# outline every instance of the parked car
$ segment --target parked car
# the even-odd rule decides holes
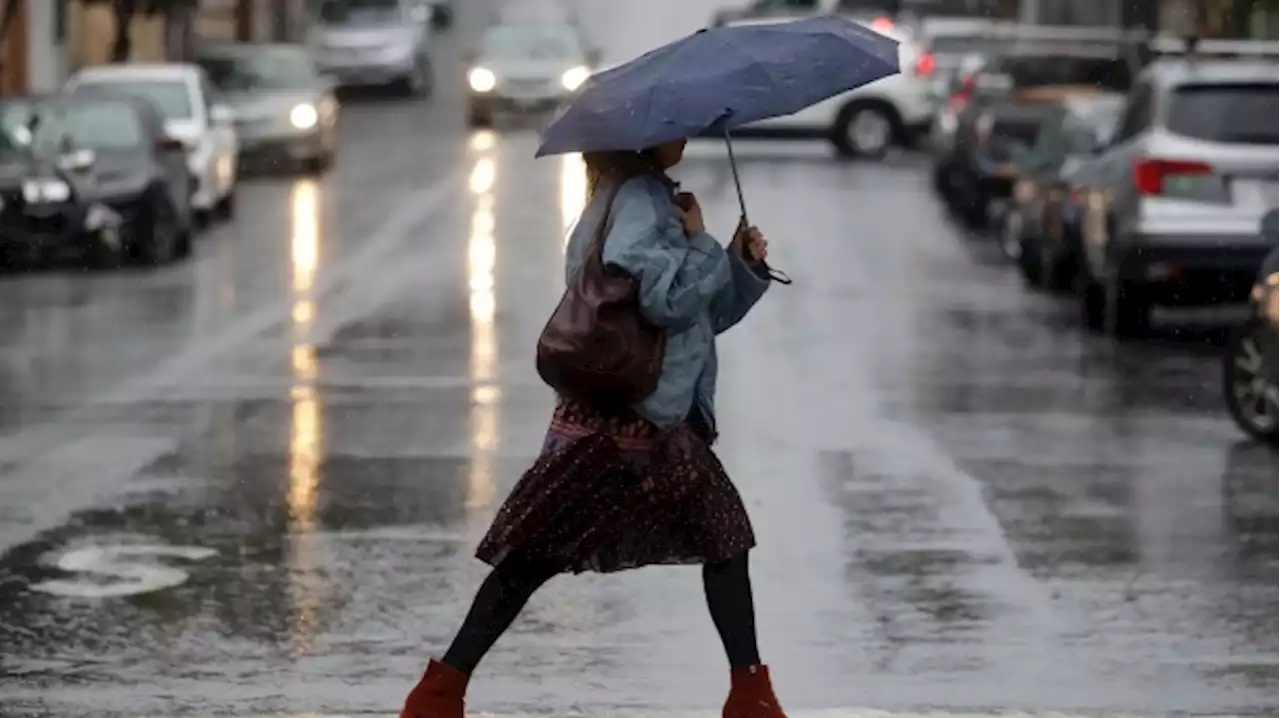
[[[431,94],[434,84],[431,50],[431,11],[414,0],[321,0],[317,3],[307,40],[318,66],[342,87],[373,87],[392,86],[405,96],[426,97]]]
[[[126,64],[88,67],[69,78],[65,89],[74,94],[85,94],[103,91],[137,96],[151,102],[164,120],[166,134],[186,142],[188,166],[197,183],[192,203],[198,213],[224,219],[230,218],[235,212],[239,145],[230,107],[217,101],[217,92],[203,70],[195,64]]]
[[[163,264],[191,253],[193,232],[192,178],[187,166],[185,143],[165,133],[164,120],[150,103],[134,96],[100,94],[52,100],[41,105],[29,125],[30,142],[25,144],[13,143],[10,133],[0,133],[0,238],[6,258],[43,259],[69,255],[84,257],[97,264],[112,264],[122,258],[149,265]]]
[[[896,24],[883,15],[850,15],[852,19],[899,41],[900,73],[884,78],[811,106],[793,114],[759,121],[734,129],[734,136],[744,138],[816,139],[830,141],[841,156],[880,160],[894,145],[912,145],[927,132],[932,112],[930,75],[933,61],[919,44],[909,26]],[[777,16],[735,21],[731,25],[779,22]],[[721,136],[714,129],[708,135]]]
[[[1152,64],[1133,88],[1112,141],[1087,164],[1086,214],[1081,226],[1084,251],[1080,287],[1081,314],[1086,327],[1122,336],[1144,333],[1154,304],[1185,306],[1246,300],[1257,267],[1276,245],[1258,236],[1257,218],[1276,207],[1280,146],[1276,124],[1278,76],[1275,60],[1162,59]]]
[[[1009,200],[1017,170],[1012,161],[1015,155],[1028,149],[1041,122],[1055,104],[1070,96],[1092,94],[1100,91],[1126,92],[1135,73],[1124,42],[1025,40],[989,59],[965,90],[970,96],[957,116],[955,135],[948,154],[939,158],[936,182],[949,205],[972,227],[985,227],[992,217],[994,205]]]
[[[310,171],[323,172],[332,165],[337,153],[339,108],[332,81],[320,73],[304,46],[287,44],[227,43],[205,45],[199,51],[196,59],[233,113],[242,161],[262,161],[300,163]]]
[[[1080,239],[1079,228],[1081,191],[1076,176],[1100,146],[1104,146],[1115,127],[1124,106],[1124,96],[1117,93],[1100,93],[1095,95],[1067,97],[1044,117],[1029,148],[1015,155],[1016,176],[1010,205],[1003,217],[1001,246],[1007,256],[1014,261],[1029,285],[1058,291],[1073,287],[1080,261]]]
[[[1263,220],[1261,233],[1272,249],[1258,274],[1249,295],[1250,315],[1233,333],[1223,357],[1223,391],[1229,413],[1244,432],[1262,442],[1275,446],[1280,418],[1277,411],[1277,371],[1280,364],[1280,354],[1277,350],[1277,324],[1280,312],[1277,307],[1280,280],[1277,245],[1280,241],[1277,212],[1273,209]]]
[[[467,73],[468,95],[467,124],[473,127],[490,126],[497,112],[525,112],[552,109],[576,91],[592,74],[600,58],[599,51],[587,45],[578,26],[569,22],[547,21],[516,22],[501,21],[488,27],[481,37],[477,51],[469,56],[470,65]]]

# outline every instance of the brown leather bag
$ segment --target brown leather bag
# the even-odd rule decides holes
[[[543,380],[561,395],[582,399],[601,409],[621,409],[650,395],[657,386],[665,353],[666,333],[644,319],[639,310],[637,280],[614,266],[606,266],[603,260],[603,248],[612,205],[623,182],[615,181],[608,195],[604,210],[586,251],[582,267],[570,282],[561,300],[542,332],[537,345],[536,368]]]

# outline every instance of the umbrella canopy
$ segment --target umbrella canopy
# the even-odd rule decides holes
[[[787,22],[730,26],[705,29],[647,53],[634,60],[594,76],[555,116],[544,132],[537,156],[573,152],[644,149],[672,140],[695,136],[718,125],[726,130],[755,121],[789,114],[899,71],[897,41],[836,15]]]

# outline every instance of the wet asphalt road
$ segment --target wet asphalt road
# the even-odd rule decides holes
[[[470,135],[464,128],[455,54],[488,9],[477,3],[442,49],[440,95],[426,103],[366,99],[346,105],[339,167],[324,179],[254,178],[243,184],[238,219],[204,236],[194,261],[155,272],[92,274],[55,270],[0,279],[0,716],[115,716],[393,713],[430,652],[443,648],[485,571],[469,554],[502,497],[539,446],[551,399],[531,367],[533,341],[560,292],[563,231],[583,201],[582,167],[574,158],[533,161],[534,134],[519,124]],[[1277,685],[1276,452],[1247,444],[1225,417],[1217,386],[1216,331],[1170,323],[1156,340],[1121,347],[1079,332],[1070,304],[1025,291],[988,242],[959,233],[930,195],[922,159],[902,154],[879,165],[836,163],[824,148],[766,144],[740,148],[752,219],[772,237],[773,259],[797,284],[773,289],[751,318],[722,340],[721,454],[749,503],[761,542],[754,559],[762,644],[788,708],[854,716],[858,709],[1275,714]],[[728,681],[694,570],[674,568],[553,581],[476,675],[471,707],[504,716],[554,709],[660,717],[673,710],[716,711]],[[589,10],[587,20],[620,58],[700,22],[706,8],[680,20],[672,0],[648,9]],[[737,209],[720,146],[692,146],[678,176],[701,197],[711,226],[730,230]]]

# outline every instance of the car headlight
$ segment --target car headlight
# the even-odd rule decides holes
[[[291,110],[289,116],[290,123],[297,129],[302,130],[308,130],[315,126],[318,122],[318,113],[315,107],[308,103],[295,105]]]
[[[47,179],[36,179],[28,180],[23,183],[23,197],[28,204],[51,203],[65,202],[70,198],[71,192],[70,186],[64,180],[53,178]]]
[[[493,90],[496,86],[497,79],[495,74],[491,71],[482,67],[476,67],[471,69],[468,75],[468,83],[473,91],[484,93]]]
[[[563,73],[561,77],[561,82],[564,88],[571,91],[575,90],[583,84],[589,77],[591,73],[589,69],[583,66],[579,66],[570,69]]]

